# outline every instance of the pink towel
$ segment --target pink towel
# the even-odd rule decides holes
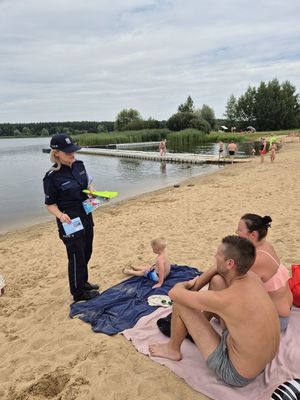
[[[270,399],[273,392],[278,385],[290,379],[300,377],[300,308],[293,307],[290,320],[288,327],[281,337],[280,349],[276,357],[256,379],[244,388],[235,388],[227,385],[217,378],[208,368],[205,361],[194,344],[188,340],[184,341],[181,348],[183,357],[181,361],[176,361],[155,357],[152,360],[166,366],[177,375],[185,380],[187,384],[196,390],[216,400],[230,399],[231,400],[266,400]],[[122,332],[125,337],[130,340],[138,351],[149,356],[148,345],[154,343],[165,342],[169,339],[161,333],[156,324],[157,320],[169,314],[171,309],[160,308],[151,314],[141,318],[135,326]]]

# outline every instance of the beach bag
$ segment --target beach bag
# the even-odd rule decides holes
[[[160,331],[166,336],[170,337],[171,335],[171,324],[172,312],[165,317],[161,318],[157,320],[157,325]],[[188,333],[187,338],[188,339],[194,343],[193,339]]]
[[[293,305],[300,307],[300,265],[292,265],[292,277],[288,280],[291,291],[293,295]]]
[[[157,325],[160,331],[166,336],[170,337],[171,335],[171,321],[172,313],[171,313],[166,316],[166,317],[158,319],[157,321]]]

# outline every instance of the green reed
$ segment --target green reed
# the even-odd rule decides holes
[[[219,141],[228,142],[232,140],[235,142],[254,141],[263,136],[267,137],[273,134],[278,135],[285,135],[293,131],[279,131],[267,132],[245,133],[219,132],[212,132],[207,134],[195,129],[188,129],[177,132],[172,132],[165,128],[166,129],[148,129],[136,131],[128,131],[104,133],[96,133],[92,134],[88,133],[80,135],[76,135],[74,138],[79,145],[84,146],[106,145],[111,144],[159,141],[165,138],[167,139],[168,146],[172,146],[177,148],[208,143],[219,142]]]
[[[74,138],[79,145],[84,146],[106,145],[111,144],[126,143],[130,143],[158,141],[167,137],[169,130],[167,129],[150,129],[148,130],[130,131],[105,133],[85,134],[80,135],[76,135]]]

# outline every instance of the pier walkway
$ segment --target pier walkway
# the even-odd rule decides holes
[[[230,164],[231,162],[228,157],[219,159],[218,160],[218,155],[210,154],[203,154],[181,153],[168,153],[164,156],[160,156],[158,152],[137,151],[120,149],[110,149],[88,148],[82,148],[78,153],[95,155],[108,156],[119,157],[133,159],[138,159],[154,161],[161,161],[177,163],[200,164]],[[234,159],[234,163],[244,163],[250,161],[250,159],[246,157],[239,158],[237,155]]]

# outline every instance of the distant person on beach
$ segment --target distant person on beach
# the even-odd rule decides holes
[[[216,277],[220,277],[226,284],[226,290],[199,290],[207,283],[200,279],[202,275],[190,281],[177,283],[168,293],[173,303],[173,309],[171,325],[171,337],[167,343],[149,344],[150,356],[166,358],[178,361],[182,358],[181,345],[186,336],[190,334],[208,366],[217,376],[227,384],[238,387],[246,386],[255,379],[275,356],[279,348],[280,334],[278,317],[274,306],[257,275],[249,271],[255,260],[255,247],[249,240],[236,236],[227,236],[222,241],[217,250],[215,257],[215,264]],[[208,320],[213,316],[217,317],[223,330],[221,337]]]
[[[171,267],[166,252],[166,239],[162,238],[153,239],[151,242],[151,246],[153,251],[157,256],[155,263],[152,265],[128,268],[124,268],[123,271],[124,274],[129,275],[145,277],[156,283],[152,288],[154,289],[162,286],[165,279],[168,275],[170,271]]]
[[[66,247],[68,258],[68,271],[70,291],[73,297],[74,301],[89,300],[99,295],[99,285],[88,283],[88,263],[92,253],[93,233],[93,221],[92,214],[86,214],[81,203],[89,197],[81,191],[89,187],[89,179],[83,163],[75,158],[75,153],[81,148],[74,143],[70,137],[64,134],[57,134],[52,137],[50,144],[51,149],[50,158],[53,165],[44,177],[43,182],[45,197],[45,203],[49,212],[55,216],[58,228],[59,236]],[[71,224],[72,219],[80,217],[83,229],[69,235],[65,233],[63,224]]]
[[[159,149],[160,155],[162,156],[166,155],[166,139],[164,139],[160,142]]]
[[[271,147],[272,144],[277,142],[277,138],[274,134],[274,132],[269,140],[269,144]]]
[[[264,161],[264,157],[267,151],[266,149],[267,147],[267,142],[265,138],[261,138],[260,143],[259,151],[261,159],[261,163],[265,162]]]
[[[231,163],[233,163],[234,157],[236,153],[237,149],[237,145],[232,141],[234,140],[231,140],[227,147],[227,149]]]
[[[219,143],[219,150],[218,148],[219,156],[219,161],[222,156],[224,160],[225,155],[224,154],[224,144],[221,140]]]
[[[272,163],[273,161],[274,163],[276,154],[277,147],[275,143],[272,143],[269,148],[270,159]]]

